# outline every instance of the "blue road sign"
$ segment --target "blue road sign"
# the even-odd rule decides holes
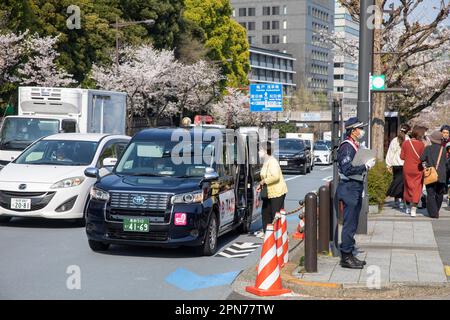
[[[275,111],[279,112],[283,111],[283,105],[282,107],[283,99],[282,84],[250,84],[250,112],[271,112]]]

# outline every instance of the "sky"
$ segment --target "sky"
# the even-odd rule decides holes
[[[416,9],[412,17],[415,21],[419,20],[420,23],[429,23],[434,20],[441,6],[441,0],[424,0],[422,4]],[[388,0],[387,5],[393,3],[397,7],[400,2],[399,0]],[[450,26],[450,16],[445,21],[445,25]],[[445,3],[448,4],[450,0],[445,0]]]

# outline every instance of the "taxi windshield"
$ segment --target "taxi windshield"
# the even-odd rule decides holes
[[[215,151],[213,144],[202,144],[204,143],[193,144],[189,143],[182,145],[178,142],[166,141],[137,141],[133,142],[128,146],[115,170],[116,174],[143,176],[167,176],[183,178],[196,177],[203,177],[207,167],[215,167],[216,162],[214,157]]]

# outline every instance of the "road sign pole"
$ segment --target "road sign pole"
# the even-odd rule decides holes
[[[374,5],[374,0],[360,0],[360,20],[359,43],[359,70],[358,74],[359,80],[358,93],[357,114],[359,120],[369,124],[370,116],[369,87],[370,78],[369,74],[372,72],[373,56],[373,28],[369,28],[368,24],[369,18],[370,20],[369,8]],[[359,225],[357,231],[358,234],[367,234],[367,228],[368,201],[367,188],[367,181],[365,181],[363,203],[359,221]],[[368,147],[370,138],[366,135],[363,140]]]

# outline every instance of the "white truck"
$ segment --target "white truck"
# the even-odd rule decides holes
[[[60,132],[125,134],[126,108],[126,93],[74,88],[21,87],[19,87],[18,93],[18,115],[4,117],[0,130],[0,169],[15,158],[28,146],[39,138]]]

